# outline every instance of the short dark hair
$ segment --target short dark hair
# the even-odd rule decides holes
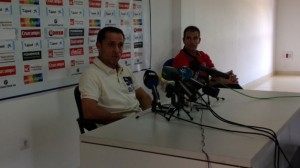
[[[184,29],[183,39],[185,36],[187,31],[188,32],[198,32],[200,37],[200,29],[198,27],[194,26],[189,26]]]
[[[104,40],[106,35],[108,32],[113,33],[121,34],[123,36],[124,40],[125,38],[124,34],[122,30],[116,27],[105,27],[101,29],[98,33],[97,38],[97,42],[101,42],[100,43]]]

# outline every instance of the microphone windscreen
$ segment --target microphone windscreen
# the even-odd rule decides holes
[[[143,81],[144,81],[144,85],[149,89],[152,89],[153,86],[157,87],[159,82],[158,75],[156,74],[157,73],[151,70],[146,70],[144,74]]]
[[[183,79],[188,79],[192,78],[193,74],[192,70],[187,67],[181,67],[177,69],[182,75],[183,77]]]
[[[181,75],[177,70],[176,68],[169,66],[164,66],[162,70],[162,77],[166,80],[172,80],[176,81],[181,79]]]

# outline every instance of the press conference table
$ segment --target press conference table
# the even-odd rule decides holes
[[[274,143],[269,139],[262,136],[228,132],[200,126],[172,117],[169,122],[162,116],[149,110],[141,113],[138,119],[133,115],[121,120],[81,135],[80,138],[80,168],[88,168],[105,167],[112,168],[142,168],[165,167],[179,168],[184,167],[195,168],[208,167],[208,161],[212,168],[250,167],[259,168],[273,167],[274,151]],[[258,100],[247,97],[227,89],[221,89],[219,96],[225,98],[225,100],[210,99],[212,109],[219,115],[228,120],[247,125],[257,126],[269,128],[276,132],[281,146],[290,159],[295,151],[296,147],[300,145],[300,137],[299,133],[300,123],[300,98],[282,98],[266,100]],[[202,124],[226,129],[244,131],[250,132],[252,130],[228,124],[221,121],[216,118],[207,110],[199,111],[193,110],[190,114],[194,119],[193,121],[199,123],[202,118]],[[293,93],[258,91],[242,90],[242,92],[248,95],[259,97],[288,96],[286,95],[300,96],[300,94]],[[186,114],[181,111],[180,116],[187,119]],[[281,165],[286,165],[281,156]]]

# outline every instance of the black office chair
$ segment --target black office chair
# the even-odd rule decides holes
[[[97,128],[96,122],[91,120],[84,119],[82,108],[82,106],[80,94],[79,88],[77,85],[74,90],[74,95],[76,102],[79,114],[79,118],[77,118],[77,121],[79,126],[80,132],[81,134],[85,133],[85,129],[86,130],[90,131]]]

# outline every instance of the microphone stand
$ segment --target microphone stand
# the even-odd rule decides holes
[[[174,107],[175,108],[170,108],[164,116],[169,122],[172,117],[173,117],[176,111],[177,111],[177,117],[181,116],[180,115],[180,111],[183,110],[187,115],[190,119],[190,120],[194,120],[193,119],[189,113],[191,113],[190,112],[186,110],[184,106],[186,106],[185,102],[184,93],[180,87],[178,86],[178,82],[175,81],[175,90],[172,94],[171,99],[171,103]]]

